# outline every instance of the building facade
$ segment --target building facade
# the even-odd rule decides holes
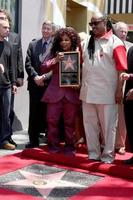
[[[88,22],[89,22],[91,17],[93,13],[98,12],[104,13],[110,16],[113,21],[123,21],[128,24],[130,30],[129,35],[129,40],[133,42],[133,0],[0,0],[0,7],[7,9],[10,14],[12,18],[13,24],[12,29],[17,32],[21,35],[22,44],[24,59],[25,61],[25,56],[27,48],[29,43],[33,38],[37,38],[41,36],[41,26],[44,20],[50,20],[54,22],[54,23],[63,27],[66,26],[71,26],[75,28],[79,32],[89,32]],[[15,103],[16,121],[14,126],[14,130],[23,129],[27,129],[28,119],[28,94],[27,89],[26,72],[25,74],[25,83],[23,88],[19,88],[18,94],[16,96]]]

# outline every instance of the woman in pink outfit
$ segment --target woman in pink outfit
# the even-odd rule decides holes
[[[52,70],[53,72],[52,79],[48,87],[43,96],[42,101],[47,103],[47,112],[48,134],[48,146],[50,151],[53,152],[59,152],[60,150],[59,126],[59,122],[62,115],[63,116],[64,122],[65,138],[65,142],[64,153],[70,155],[75,155],[75,149],[74,145],[75,141],[75,120],[79,106],[81,103],[79,99],[79,88],[75,87],[60,87],[59,82],[59,61],[63,59],[64,55],[63,51],[64,52],[76,51],[76,50],[80,43],[80,39],[78,35],[74,29],[70,27],[66,27],[68,28],[62,28],[58,30],[55,36],[53,43],[53,47],[52,47],[50,56],[48,60],[42,64],[41,69],[43,73],[46,73]]]

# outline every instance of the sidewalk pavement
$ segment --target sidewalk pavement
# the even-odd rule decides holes
[[[21,130],[23,131],[18,131],[13,133],[12,139],[16,142],[17,146],[15,150],[8,150],[0,149],[0,157],[3,156],[11,154],[17,153],[24,149],[26,144],[28,143],[29,139],[28,140],[28,135],[27,130]]]
[[[17,131],[13,133],[12,139],[16,142],[17,146],[15,150],[8,150],[0,149],[0,157],[3,156],[12,154],[17,153],[23,150],[24,148],[25,150],[25,145],[29,142],[29,138],[27,130],[20,130],[22,131]],[[39,139],[40,146],[42,145],[46,145],[46,140],[45,133],[40,133],[41,137]]]

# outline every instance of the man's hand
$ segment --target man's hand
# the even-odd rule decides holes
[[[118,89],[116,92],[115,96],[115,100],[117,104],[121,104],[123,99],[123,96],[122,89]]]
[[[44,86],[44,76],[42,74],[41,76],[37,75],[37,77],[36,75],[34,79],[35,83],[39,86]]]
[[[4,71],[4,67],[3,64],[0,64],[0,72],[3,73],[4,73],[5,69]]]
[[[22,87],[23,86],[24,82],[23,78],[17,78],[17,86]]]
[[[16,85],[14,85],[13,84],[12,89],[13,94],[16,94],[17,93],[17,89],[18,89]]]
[[[120,79],[124,81],[129,79],[130,78],[130,74],[126,73],[121,73],[120,78]]]
[[[126,100],[133,100],[133,89],[130,89],[127,94],[126,96]]]

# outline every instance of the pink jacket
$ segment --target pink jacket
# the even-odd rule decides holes
[[[79,99],[79,89],[66,87],[60,87],[59,84],[59,63],[54,64],[54,59],[51,59],[45,62],[41,65],[41,69],[42,73],[46,73],[52,70],[53,72],[52,78],[47,89],[46,90],[42,98],[42,101],[48,103],[55,103],[59,101],[65,97],[66,99],[72,103],[76,104],[80,104],[82,102]]]

